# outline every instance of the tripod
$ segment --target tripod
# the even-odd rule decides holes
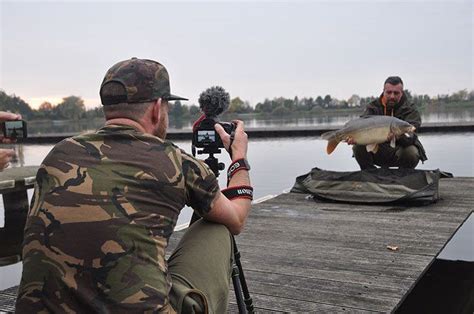
[[[242,266],[240,259],[240,253],[238,250],[235,238],[231,233],[234,252],[234,262],[232,268],[232,280],[236,299],[239,311],[239,313],[254,313],[253,302],[248,289]],[[224,164],[218,162],[218,159],[214,157],[214,154],[220,153],[220,149],[213,149],[205,148],[201,151],[198,151],[198,154],[202,154],[206,153],[210,156],[204,160],[217,177],[219,176],[219,170],[224,170]],[[201,218],[196,212],[194,212],[191,219],[190,225]],[[194,157],[196,151],[193,145],[192,150]]]

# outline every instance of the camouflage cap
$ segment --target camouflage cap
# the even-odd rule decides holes
[[[109,105],[121,103],[138,103],[152,101],[161,98],[165,100],[189,100],[180,96],[172,95],[170,91],[169,74],[164,66],[156,61],[145,59],[139,59],[135,57],[128,60],[122,61],[116,64],[109,69],[106,74],[101,85],[100,92],[101,101],[103,105]],[[112,89],[114,92],[104,92],[104,86],[110,83],[120,84],[118,89]]]

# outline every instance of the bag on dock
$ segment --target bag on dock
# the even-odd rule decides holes
[[[291,192],[300,193],[308,193],[319,199],[351,203],[389,203],[393,202],[400,203],[418,203],[420,204],[436,202],[439,198],[439,178],[454,177],[449,173],[438,170],[396,169],[374,169],[350,172],[344,172],[328,171],[317,168],[313,168],[309,173],[297,177]]]

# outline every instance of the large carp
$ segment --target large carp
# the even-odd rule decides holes
[[[395,139],[407,133],[413,133],[416,129],[414,126],[407,122],[391,116],[372,115],[352,120],[346,123],[341,129],[324,133],[321,135],[321,139],[328,140],[327,151],[328,155],[332,153],[340,142],[350,139],[358,145],[367,145],[367,151],[376,151],[378,144],[386,142],[391,136],[391,146],[395,148]]]

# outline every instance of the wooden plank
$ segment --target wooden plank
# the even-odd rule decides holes
[[[247,282],[257,313],[295,312],[391,312],[397,307],[424,273],[442,248],[472,211],[474,202],[474,178],[457,178],[440,181],[442,200],[424,207],[384,205],[352,205],[337,203],[328,203],[307,199],[305,195],[292,193],[280,195],[263,203],[254,205],[244,232],[236,237]],[[168,255],[176,245],[183,232],[175,232],[170,240]],[[236,312],[235,299],[231,291],[229,312]],[[400,246],[398,251],[391,251],[386,248],[388,244]]]
[[[277,297],[267,294],[252,293],[252,297],[255,305],[256,313],[339,313],[343,312],[350,313],[375,313],[373,311],[358,309],[330,304],[311,302],[290,298]],[[228,309],[230,313],[237,313],[238,309],[233,299]]]
[[[0,172],[0,193],[4,193],[32,188],[34,186],[36,174],[39,167],[37,166],[26,166],[20,167],[8,168]]]
[[[254,206],[244,233],[236,238],[242,255],[242,261],[251,293],[257,308],[269,311],[324,311],[325,306],[330,311],[381,311],[388,312],[393,310],[427,268],[441,249],[472,211],[473,197],[470,192],[473,186],[473,179],[460,178],[441,181],[442,200],[437,203],[421,207],[408,207],[388,205],[353,205],[317,202],[306,199],[305,195],[287,194]],[[401,250],[393,252],[386,249],[387,244],[398,244]]]
[[[16,297],[17,291],[17,287],[11,287],[11,288],[1,291],[0,292],[0,312],[4,311],[5,312],[13,312],[15,308]]]

